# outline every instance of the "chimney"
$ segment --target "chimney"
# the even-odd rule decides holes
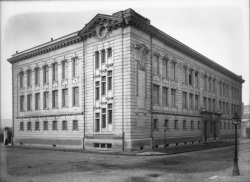
[[[18,54],[18,51],[16,51],[16,54]]]
[[[51,38],[51,41],[53,41],[53,38]]]

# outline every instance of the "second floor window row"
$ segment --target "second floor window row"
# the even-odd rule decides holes
[[[53,90],[52,93],[48,92],[43,92],[42,95],[40,93],[40,92],[34,94],[34,100],[33,98],[33,94],[28,94],[26,97],[26,105],[27,111],[38,110],[42,109],[40,108],[47,109],[52,108],[56,109],[60,107],[59,106],[58,90]],[[72,90],[72,106],[74,107],[78,107],[79,105],[79,98],[80,100],[79,91],[79,87],[73,87]],[[61,90],[61,107],[69,107],[69,101],[68,88]],[[25,97],[26,96],[22,95],[20,97],[20,111],[23,112],[25,111]],[[43,95],[42,102],[41,101],[41,96]],[[42,104],[43,107],[41,107],[41,103]],[[51,107],[50,105],[51,103]]]
[[[21,88],[25,88],[24,81],[26,81],[27,88],[28,87],[35,85],[35,86],[40,85],[41,80],[40,77],[41,75],[42,77],[42,83],[44,84],[48,84],[50,79],[49,76],[51,71],[52,81],[58,81],[59,75],[59,68],[61,69],[61,79],[67,79],[69,73],[72,73],[72,78],[79,76],[79,61],[77,58],[73,59],[72,57],[72,71],[68,70],[68,62],[67,60],[63,60],[61,63],[61,67],[59,67],[59,64],[58,62],[52,63],[51,66],[47,65],[45,65],[42,67],[35,67],[34,70],[30,69],[29,68],[26,72],[22,71],[19,74],[19,87]],[[25,76],[26,74],[26,78]]]

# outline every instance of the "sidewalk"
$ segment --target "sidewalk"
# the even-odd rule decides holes
[[[118,155],[139,156],[152,156],[165,155],[169,155],[188,152],[203,150],[222,147],[233,146],[234,144],[234,140],[229,140],[231,141],[210,141],[197,144],[190,144],[179,146],[171,147],[167,147],[165,151],[164,152],[164,148],[160,148],[148,150],[140,151],[124,151],[104,150],[85,150],[79,149],[59,148],[44,147],[32,146],[9,146],[11,145],[5,146],[6,147],[11,148],[23,148],[28,149],[49,150],[54,151],[75,152],[90,153],[105,154]],[[250,139],[240,139],[239,142],[240,144],[250,143]],[[4,147],[4,145],[1,144],[0,147]]]

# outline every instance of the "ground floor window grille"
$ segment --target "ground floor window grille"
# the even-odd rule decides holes
[[[45,121],[43,123],[43,128],[46,132],[48,129],[48,123],[49,122]]]
[[[67,121],[65,120],[63,121],[62,122],[62,130],[67,130]]]
[[[52,126],[52,130],[57,130],[57,121],[53,121]]]
[[[73,120],[73,130],[78,130],[78,121],[77,120]]]
[[[35,130],[38,131],[40,130],[39,122],[37,122],[39,121],[35,122]]]

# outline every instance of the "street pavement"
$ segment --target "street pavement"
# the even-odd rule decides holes
[[[87,181],[96,182],[145,182],[176,182],[204,182],[238,182],[250,182],[250,147],[249,143],[241,143],[239,146],[239,165],[241,176],[232,177],[234,147],[230,146],[178,154],[170,155],[133,155],[122,155],[95,153],[89,153],[56,151],[26,148],[7,148],[0,145],[1,165],[0,182],[58,182],[83,182]]]

